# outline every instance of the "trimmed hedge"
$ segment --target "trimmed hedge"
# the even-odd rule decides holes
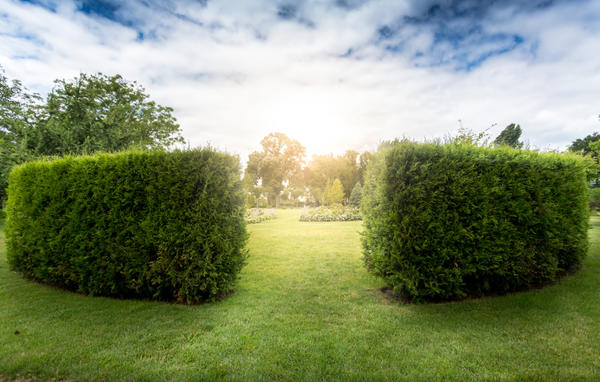
[[[32,162],[17,167],[10,173],[8,193],[6,231],[8,260],[11,267],[34,279],[86,294],[130,298],[147,298],[192,303],[214,300],[229,292],[246,258],[244,247],[247,237],[244,219],[244,193],[240,179],[240,167],[238,158],[210,149],[188,151],[162,152],[130,152]]]
[[[483,148],[471,146],[397,142],[381,149],[369,165],[362,206],[365,231],[362,238],[364,258],[367,268],[375,274],[382,277],[400,294],[415,301],[434,301],[460,299],[465,297],[505,293],[543,285],[578,267],[587,252],[588,244],[587,235],[589,215],[585,160],[571,154],[541,153],[503,148]]]

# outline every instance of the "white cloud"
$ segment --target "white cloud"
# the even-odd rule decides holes
[[[232,2],[212,0],[206,6],[177,4],[166,12],[133,5],[119,15],[133,19],[147,38],[137,42],[138,31],[107,19],[78,12],[73,4],[63,3],[55,13],[34,5],[5,0],[0,0],[0,30],[0,62],[8,75],[43,93],[49,91],[55,78],[70,78],[81,72],[119,73],[144,85],[153,99],[175,108],[175,114],[192,146],[208,143],[240,155],[243,161],[267,133],[280,130],[307,145],[310,153],[340,153],[347,149],[374,149],[380,140],[404,136],[420,139],[438,137],[457,131],[459,118],[467,128],[482,130],[497,122],[489,132],[493,137],[510,122],[521,123],[526,141],[540,148],[564,148],[573,140],[600,129],[597,117],[600,107],[597,91],[600,87],[600,32],[594,21],[600,18],[598,2],[559,5],[534,13],[519,14],[507,7],[490,14],[485,29],[491,33],[516,33],[526,42],[508,53],[490,57],[471,71],[454,71],[454,66],[416,67],[410,56],[386,52],[375,43],[378,27],[399,22],[403,14],[413,9],[409,2],[371,1],[349,10],[310,0],[298,8],[297,16],[315,23],[312,27],[302,22],[278,20],[276,6],[267,1]],[[406,28],[403,32],[412,38],[404,40],[408,51],[427,50],[434,40],[430,29]],[[482,45],[464,49],[475,58],[492,49]],[[339,57],[352,48],[351,57]]]

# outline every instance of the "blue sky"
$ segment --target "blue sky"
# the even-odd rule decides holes
[[[460,125],[478,132],[487,129],[492,138],[511,122],[522,124],[525,140],[539,149],[563,149],[573,140],[600,129],[600,2],[587,0],[479,0],[418,0],[236,1],[206,0],[168,1],[148,0],[112,1],[0,0],[0,63],[9,77],[21,79],[26,86],[46,94],[55,78],[71,78],[82,72],[119,73],[142,84],[155,101],[173,107],[191,147],[208,143],[246,158],[248,153],[258,148],[262,136],[279,130],[303,142],[311,154],[374,149],[380,140],[406,136],[420,140],[454,135]]]

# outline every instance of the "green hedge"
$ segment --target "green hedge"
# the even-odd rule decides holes
[[[510,292],[542,285],[578,267],[588,248],[587,234],[589,213],[585,160],[573,155],[552,153],[540,153],[502,148],[495,149],[470,146],[397,142],[381,149],[369,166],[362,206],[365,230],[362,238],[366,267],[375,274],[382,277],[401,295],[417,301],[436,301]]]
[[[9,264],[14,269],[34,279],[87,294],[126,298],[133,297],[193,303],[214,300],[228,293],[245,261],[244,247],[247,237],[244,219],[244,194],[240,178],[239,160],[235,157],[208,149],[188,151],[164,152],[132,152],[32,162],[17,167],[10,173],[8,193],[6,232]]]

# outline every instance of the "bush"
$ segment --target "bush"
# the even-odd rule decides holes
[[[132,152],[32,162],[17,167],[11,172],[8,192],[6,232],[9,264],[14,269],[34,279],[90,295],[147,298],[193,303],[217,299],[229,291],[245,260],[244,244],[247,238],[244,220],[244,195],[240,178],[240,167],[238,158],[208,149],[190,151],[162,152]]]
[[[256,209],[252,210],[248,210],[246,214],[245,219],[247,224],[255,224],[271,220],[276,218],[276,214],[275,213],[271,213],[265,214],[264,210],[259,209]]]
[[[336,205],[331,207],[321,207],[309,210],[300,216],[300,222],[322,222],[345,221],[355,221],[362,220],[361,214],[359,208],[349,207],[344,207],[340,205]]]
[[[363,192],[362,208],[365,228],[362,239],[366,266],[373,273],[384,278],[400,294],[417,301],[451,300],[474,296],[505,293],[542,285],[579,266],[588,248],[587,234],[589,213],[585,160],[569,154],[539,153],[503,148],[495,149],[456,145],[422,144],[400,142],[381,149],[369,166],[367,179]]]
[[[2,209],[0,209],[0,223],[1,225],[4,221],[6,217],[6,214],[4,210]]]

